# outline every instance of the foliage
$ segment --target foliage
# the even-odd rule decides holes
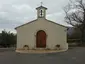
[[[55,46],[59,48],[61,46],[58,44]]]
[[[7,33],[4,29],[4,32],[3,30],[1,34],[0,32],[0,46],[3,47],[9,47],[17,45],[16,44],[16,35],[12,33],[8,32]]]

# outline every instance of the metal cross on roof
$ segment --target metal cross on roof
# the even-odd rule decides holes
[[[43,2],[41,2],[41,7],[43,4]]]

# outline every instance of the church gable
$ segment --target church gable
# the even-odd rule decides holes
[[[37,19],[27,23],[17,27],[14,29],[25,27],[23,26],[28,25],[33,23],[37,24],[35,23],[39,21],[39,23],[44,25],[46,23],[48,22],[49,23],[49,22],[55,25],[59,25],[59,26],[67,28],[64,26],[59,24],[52,21],[46,19],[46,12],[47,8],[41,5],[41,6],[36,8],[37,12]],[[42,21],[42,22],[41,23],[41,21]],[[46,22],[46,21],[47,21],[47,22]]]
[[[17,27],[15,29],[19,28],[23,28],[23,27],[31,25],[30,26],[30,27],[34,27],[39,26],[37,27],[41,26],[45,26],[50,25],[51,28],[51,24],[53,27],[53,25],[57,27],[58,26],[65,28],[68,28],[64,26],[56,23],[52,21],[45,19],[37,19],[32,21],[31,21],[27,23]]]
[[[47,21],[54,24],[62,27],[67,28],[66,26],[59,24],[50,20],[46,19]]]
[[[20,28],[24,26],[32,23],[36,21],[38,19],[31,21],[27,23],[21,25],[15,28],[16,29]]]

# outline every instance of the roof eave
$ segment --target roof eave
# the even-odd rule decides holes
[[[50,20],[47,20],[46,18],[46,20],[58,25],[63,26],[61,27],[69,28],[65,26],[57,23]]]
[[[17,27],[15,27],[16,31],[18,27],[19,28],[25,25],[33,22],[37,20],[36,18],[35,20],[28,22]]]

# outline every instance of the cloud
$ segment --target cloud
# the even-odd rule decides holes
[[[14,31],[15,33],[14,27],[15,29],[15,27],[28,22],[31,20],[35,19],[36,17],[36,9],[35,8],[39,6],[40,6],[40,4],[41,0],[35,0],[37,1],[31,0],[0,0],[0,31],[2,31],[2,29],[7,29],[7,32],[9,30],[10,31]],[[54,22],[58,22],[64,24],[63,19],[64,15],[62,11],[63,10],[63,6],[67,4],[68,2],[68,0],[62,0],[56,1],[58,0],[51,0],[53,1],[49,0],[51,1],[47,0],[42,0],[44,6],[48,8],[47,13],[47,18],[56,21]],[[62,21],[61,19],[62,17]]]
[[[57,23],[68,26],[68,24],[64,21],[64,17],[65,13],[62,11],[56,13],[50,14],[47,15],[47,19],[49,19]],[[62,18],[62,19],[61,20],[61,18]]]
[[[10,28],[8,29],[13,29],[17,26],[22,24],[26,22],[24,20],[30,19],[32,16],[31,15],[31,13],[33,16],[35,14],[32,14],[33,13],[32,9],[33,10],[29,5],[27,5],[23,4],[25,5],[15,5],[11,4],[13,5],[7,4],[5,4],[5,6],[4,4],[0,10],[0,29],[5,29]]]

